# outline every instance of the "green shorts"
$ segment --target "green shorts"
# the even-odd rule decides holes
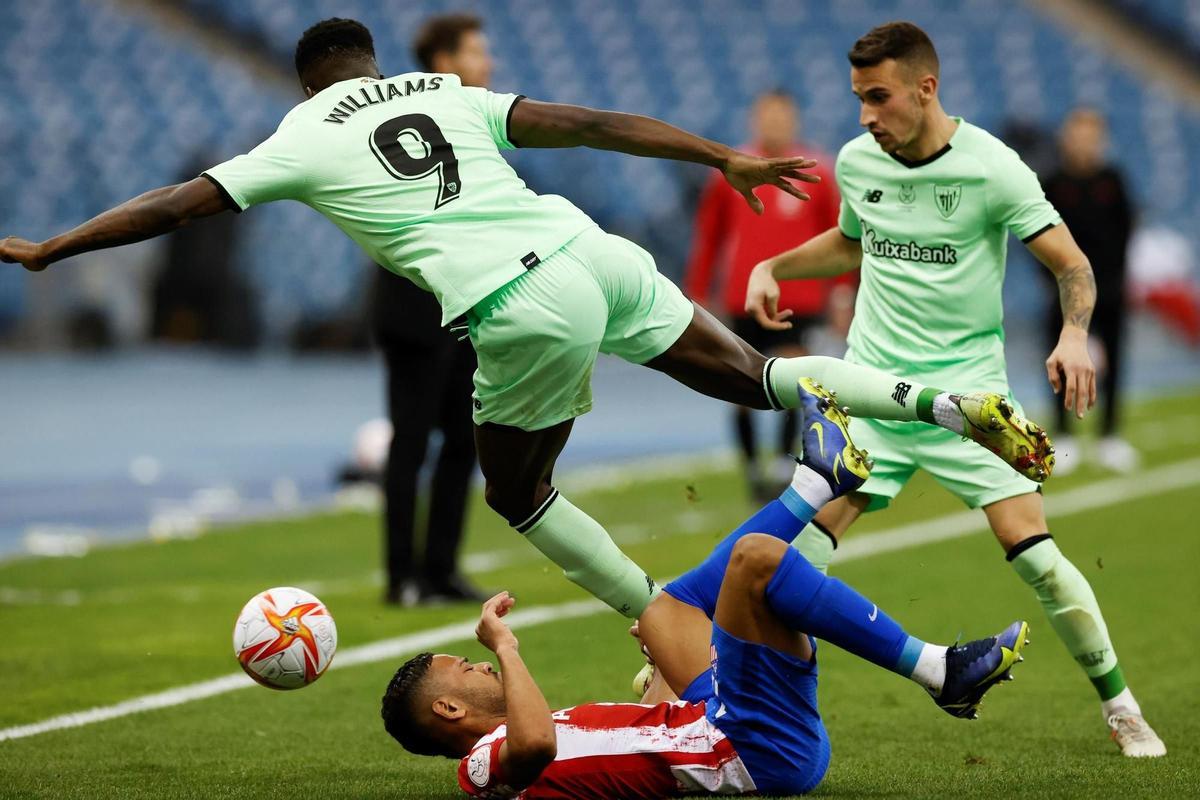
[[[977,444],[941,427],[918,423],[854,418],[850,427],[850,433],[856,446],[866,450],[875,463],[869,478],[859,491],[872,496],[867,511],[884,509],[899,492],[918,468],[925,470],[941,485],[972,509],[1038,490],[1039,485],[1019,474],[998,457]]]
[[[594,227],[583,232],[529,271],[505,285],[474,306],[467,314],[468,331],[479,362],[474,377],[474,421],[513,426],[529,431],[543,429],[588,412],[592,405],[590,381],[597,352],[605,352],[639,365],[665,352],[682,334],[693,318],[694,306],[671,281],[659,274],[649,253],[633,243]]]

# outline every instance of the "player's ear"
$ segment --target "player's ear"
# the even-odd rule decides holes
[[[922,77],[919,86],[919,94],[923,104],[927,104],[936,97],[939,80],[935,75],[927,74]]]
[[[464,703],[450,696],[440,696],[433,701],[431,709],[435,715],[443,719],[452,720],[460,719],[466,715],[466,707]]]
[[[306,85],[304,88],[304,91],[306,98],[312,98],[316,94],[315,90],[311,87]]]

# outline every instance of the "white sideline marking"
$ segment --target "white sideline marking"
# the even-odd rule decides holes
[[[1200,457],[1148,470],[1135,476],[1111,478],[1047,497],[1048,514],[1057,517],[1089,511],[1200,484]],[[180,705],[255,685],[245,674],[238,673],[135,698],[111,705],[53,717],[40,722],[0,729],[0,742],[92,724],[137,713]],[[985,518],[979,511],[965,511],[853,538],[839,548],[837,562],[852,560],[966,536],[986,528]],[[330,668],[342,668],[396,658],[411,653],[473,638],[476,620],[465,621],[347,649],[340,653]],[[515,628],[592,615],[606,608],[597,600],[585,600],[515,611],[506,619]]]
[[[1136,475],[1109,478],[1056,494],[1052,491],[1045,499],[1047,516],[1052,523],[1055,518],[1097,509],[1200,484],[1200,457],[1148,470]],[[979,510],[967,510],[891,528],[873,534],[856,536],[838,547],[835,563],[851,560],[957,538],[987,529],[986,517]]]
[[[40,722],[0,729],[0,741],[23,738],[58,730],[79,727],[137,713],[184,704],[256,685],[246,674],[240,672],[136,698],[115,704],[53,717]],[[348,649],[337,654],[329,669],[342,668],[390,659],[474,637],[476,620],[472,619]],[[532,626],[548,622],[592,615],[606,607],[598,600],[586,600],[514,611],[505,618],[510,626],[516,628]]]

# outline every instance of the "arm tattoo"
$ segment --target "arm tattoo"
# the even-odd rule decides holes
[[[1057,277],[1064,325],[1073,325],[1087,331],[1096,301],[1096,285],[1093,272],[1089,265],[1084,264],[1067,270]]]

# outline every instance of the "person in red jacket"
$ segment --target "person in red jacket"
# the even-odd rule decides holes
[[[693,242],[685,273],[684,290],[694,300],[728,318],[733,331],[761,352],[771,355],[805,355],[805,334],[823,322],[835,281],[797,281],[781,284],[780,309],[792,312],[792,329],[778,332],[764,329],[744,311],[747,282],[753,266],[779,252],[797,246],[837,223],[840,201],[833,172],[833,159],[814,156],[820,163],[811,171],[823,180],[806,187],[812,199],[805,203],[769,186],[758,192],[766,210],[757,216],[718,175],[705,186],[697,212]],[[798,142],[799,113],[793,97],[778,88],[759,96],[752,107],[750,122],[752,141],[745,149],[758,155],[775,156],[812,152],[812,148]],[[779,446],[781,468],[778,482],[764,475],[757,462],[752,410],[739,407],[734,412],[736,433],[745,461],[750,490],[757,500],[776,494],[778,486],[789,481],[794,465],[788,456],[796,436],[796,413],[787,411],[781,423]],[[842,307],[848,307],[847,297],[840,297]]]

